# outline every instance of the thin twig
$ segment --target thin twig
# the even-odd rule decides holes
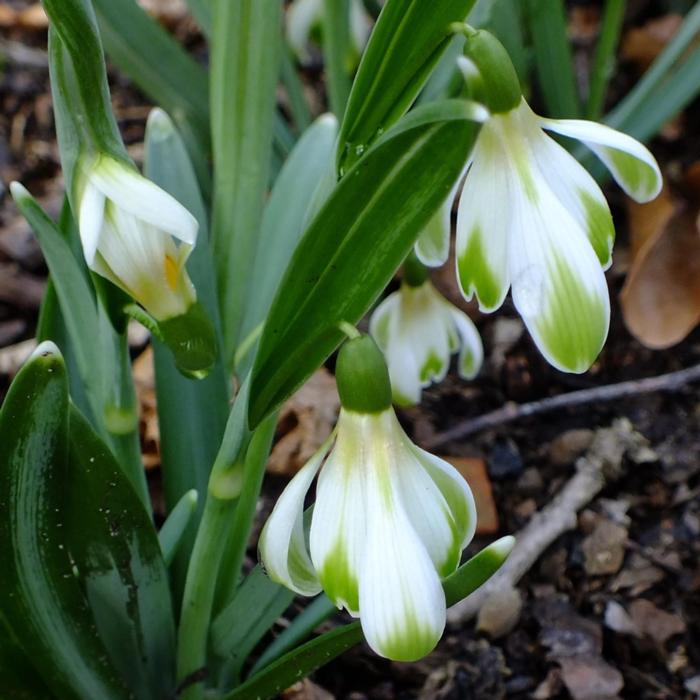
[[[511,402],[496,410],[471,419],[462,421],[446,431],[436,434],[424,441],[424,447],[429,450],[439,447],[450,441],[462,438],[487,429],[496,428],[519,419],[552,411],[560,408],[571,407],[589,403],[604,402],[641,394],[671,391],[676,391],[691,382],[700,381],[700,364],[686,369],[653,377],[629,381],[572,392],[519,405]]]
[[[458,625],[474,617],[491,596],[515,587],[520,579],[527,573],[547,548],[565,532],[574,528],[577,522],[577,513],[592,500],[606,484],[621,478],[624,472],[623,455],[628,454],[633,455],[646,444],[645,439],[635,431],[627,419],[622,418],[616,420],[610,428],[599,429],[593,442],[586,455],[576,462],[576,473],[544,508],[536,513],[522,530],[516,534],[516,545],[505,563],[493,577],[480,588],[448,611],[448,623]]]

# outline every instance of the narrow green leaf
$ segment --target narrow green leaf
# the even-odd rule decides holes
[[[160,530],[158,536],[163,558],[167,566],[171,564],[177,551],[182,544],[186,532],[196,513],[198,497],[195,489],[186,492],[170,513]]]
[[[255,426],[299,386],[330,354],[343,338],[338,322],[356,323],[373,303],[409,251],[420,231],[447,195],[468,157],[479,127],[466,119],[411,128],[380,144],[363,158],[340,182],[303,236],[281,283],[266,322],[252,376],[250,413],[251,426]]]
[[[193,381],[183,377],[176,367],[171,352],[161,343],[154,339],[153,345],[159,425],[161,437],[161,456],[166,504],[170,512],[187,491],[194,489],[200,494],[206,493],[210,471],[223,435],[228,415],[228,381],[220,359],[205,379]],[[145,174],[184,205],[199,221],[199,230],[197,243],[188,260],[188,271],[198,293],[198,297],[218,329],[219,323],[213,264],[209,243],[206,211],[198,188],[195,174],[183,142],[167,115],[160,111],[154,111],[148,121],[145,143]],[[202,502],[174,563],[174,591],[179,594],[183,588],[188,558],[194,539],[195,526],[201,516]]]
[[[350,90],[350,79],[347,68],[347,58],[349,50],[350,8],[349,0],[325,0],[322,9],[323,49],[326,72],[326,81],[331,109],[340,120],[343,115]]]
[[[52,700],[56,697],[49,691],[29,659],[14,637],[12,630],[7,627],[5,622],[0,615],[0,634],[2,634],[2,643],[0,647],[0,686],[5,697],[14,700]]]
[[[0,414],[0,565],[3,574],[0,578],[0,617],[4,626],[9,627],[48,687],[64,700],[105,699],[127,699],[129,695],[111,664],[96,631],[93,619],[73,570],[63,527],[67,516],[64,499],[68,478],[68,386],[64,362],[53,344],[43,343],[22,369],[11,386]]]
[[[171,115],[182,133],[200,185],[206,195],[210,195],[209,155],[210,149],[207,74],[163,28],[139,6],[135,0],[93,0],[106,51],[113,62],[141,88],[146,94]]]
[[[464,22],[475,0],[434,0],[428,3],[423,0],[387,0],[367,45],[354,82],[340,132],[337,157],[338,170],[342,175],[364,154],[377,136],[386,130],[406,112],[418,94],[453,37],[449,26],[455,22]]]
[[[94,614],[98,631],[114,664],[137,698],[144,700],[170,696],[174,689],[175,629],[167,573],[154,527],[135,492],[107,447],[73,405],[70,410],[68,467],[61,483],[53,482],[57,497],[64,496],[60,523],[63,540]],[[77,488],[65,489],[64,483],[76,484]],[[57,526],[52,517],[50,526]]]
[[[266,649],[250,670],[253,675],[307,639],[316,627],[338,612],[337,606],[325,595],[321,594],[308,605],[291,623]]]
[[[297,70],[292,54],[291,49],[286,45],[282,48],[281,55],[281,79],[287,93],[292,117],[297,133],[303,133],[311,123],[312,119],[310,110],[304,90],[302,82]]]
[[[212,19],[211,14],[211,0],[186,0],[188,7],[205,35],[209,36],[211,32]]]
[[[241,337],[246,338],[264,321],[284,271],[302,234],[306,215],[317,187],[326,173],[332,168],[333,150],[337,133],[337,120],[331,115],[323,115],[304,133],[281,170],[264,211],[253,271],[255,290],[248,301]],[[244,376],[250,366],[251,352],[247,362],[237,369]]]
[[[589,79],[589,91],[586,112],[587,118],[594,120],[599,119],[603,111],[608,84],[613,72],[615,64],[615,52],[617,48],[623,23],[626,6],[626,0],[606,0],[601,25],[601,30]]]
[[[330,631],[303,645],[269,665],[263,670],[232,691],[223,696],[221,700],[246,700],[251,697],[260,700],[267,700],[274,697],[296,682],[329,662],[362,641],[363,637],[359,621]]]
[[[211,643],[213,651],[220,657],[226,660],[225,675],[221,680],[224,687],[230,687],[231,683],[237,682],[244,662],[269,629],[291,604],[295,596],[293,592],[271,581],[262,570],[260,566],[256,566],[246,578],[231,601],[213,621],[211,629]]]
[[[549,115],[558,118],[574,118],[580,116],[580,108],[575,76],[572,53],[568,37],[566,11],[564,0],[526,0],[526,11],[534,48],[534,55],[539,87],[545,102]]]
[[[211,120],[215,176],[212,234],[213,250],[217,268],[218,294],[222,314],[225,364],[232,363],[250,290],[251,274],[267,186],[272,142],[276,83],[278,78],[281,41],[281,0],[214,0],[211,69]]]

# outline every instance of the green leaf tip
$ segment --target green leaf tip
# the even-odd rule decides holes
[[[171,138],[176,129],[174,124],[170,117],[163,109],[156,107],[149,114],[146,127],[147,138],[157,141],[164,141]]]
[[[15,202],[19,203],[24,200],[31,199],[31,196],[27,189],[18,181],[11,181],[10,188],[11,194]]]

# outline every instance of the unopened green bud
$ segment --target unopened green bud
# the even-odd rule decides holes
[[[423,285],[428,278],[429,272],[428,268],[419,260],[413,249],[412,249],[404,262],[403,271],[403,282],[412,287],[419,287]]]
[[[492,34],[484,30],[478,30],[468,36],[465,46],[465,55],[477,66],[483,81],[483,92],[486,105],[492,113],[508,113],[520,104],[522,97],[522,91],[516,71],[506,50],[499,40]]]
[[[341,347],[336,364],[336,377],[341,404],[347,410],[360,413],[381,413],[392,405],[392,394],[387,366],[382,353],[372,338],[366,334],[348,341]]]

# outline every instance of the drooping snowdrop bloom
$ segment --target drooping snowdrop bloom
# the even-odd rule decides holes
[[[467,300],[476,295],[481,311],[491,312],[500,307],[510,287],[514,302],[538,347],[550,363],[561,370],[579,373],[588,369],[600,351],[608,333],[610,306],[604,271],[610,266],[614,232],[612,217],[602,191],[586,170],[543,129],[583,141],[603,162],[626,193],[641,203],[654,199],[662,187],[659,167],[650,152],[634,139],[608,127],[588,121],[544,119],[534,113],[523,98],[516,74],[505,50],[493,36],[480,30],[467,39],[467,53],[481,73],[485,103],[493,114],[480,131],[458,207],[457,232],[457,270],[461,289]]]
[[[308,49],[310,41],[314,35],[320,31],[324,7],[324,0],[294,0],[287,11],[286,24],[287,40],[298,60],[303,63],[307,63],[311,60]],[[372,27],[372,21],[364,6],[362,0],[349,0],[349,35],[353,56],[349,57],[354,68],[366,44]]]
[[[385,355],[388,366],[394,401],[401,405],[411,405],[419,403],[422,389],[434,382],[441,382],[447,373],[451,354],[459,351],[458,371],[466,379],[473,379],[480,369],[483,359],[483,347],[478,331],[469,317],[459,309],[448,302],[435,288],[425,274],[412,277],[406,264],[404,279],[399,290],[391,294],[378,305],[370,320],[370,332]]]
[[[115,284],[139,303],[159,322],[185,314],[196,301],[196,293],[185,268],[185,263],[196,241],[198,225],[191,213],[170,195],[139,173],[130,165],[105,154],[95,157],[83,170],[78,195],[78,226],[86,263],[95,272]]]
[[[260,555],[268,575],[274,580],[305,596],[324,591],[337,605],[360,619],[366,640],[378,654],[395,660],[412,661],[432,651],[444,629],[447,605],[440,579],[456,570],[463,549],[473,537],[476,521],[474,499],[467,483],[452,466],[414,445],[402,430],[392,408],[388,372],[380,352],[370,336],[361,336],[346,343],[339,354],[336,371],[342,408],[334,434],[291,481],[277,503],[260,536]],[[305,496],[319,470],[315,504],[306,541],[303,511]]]

